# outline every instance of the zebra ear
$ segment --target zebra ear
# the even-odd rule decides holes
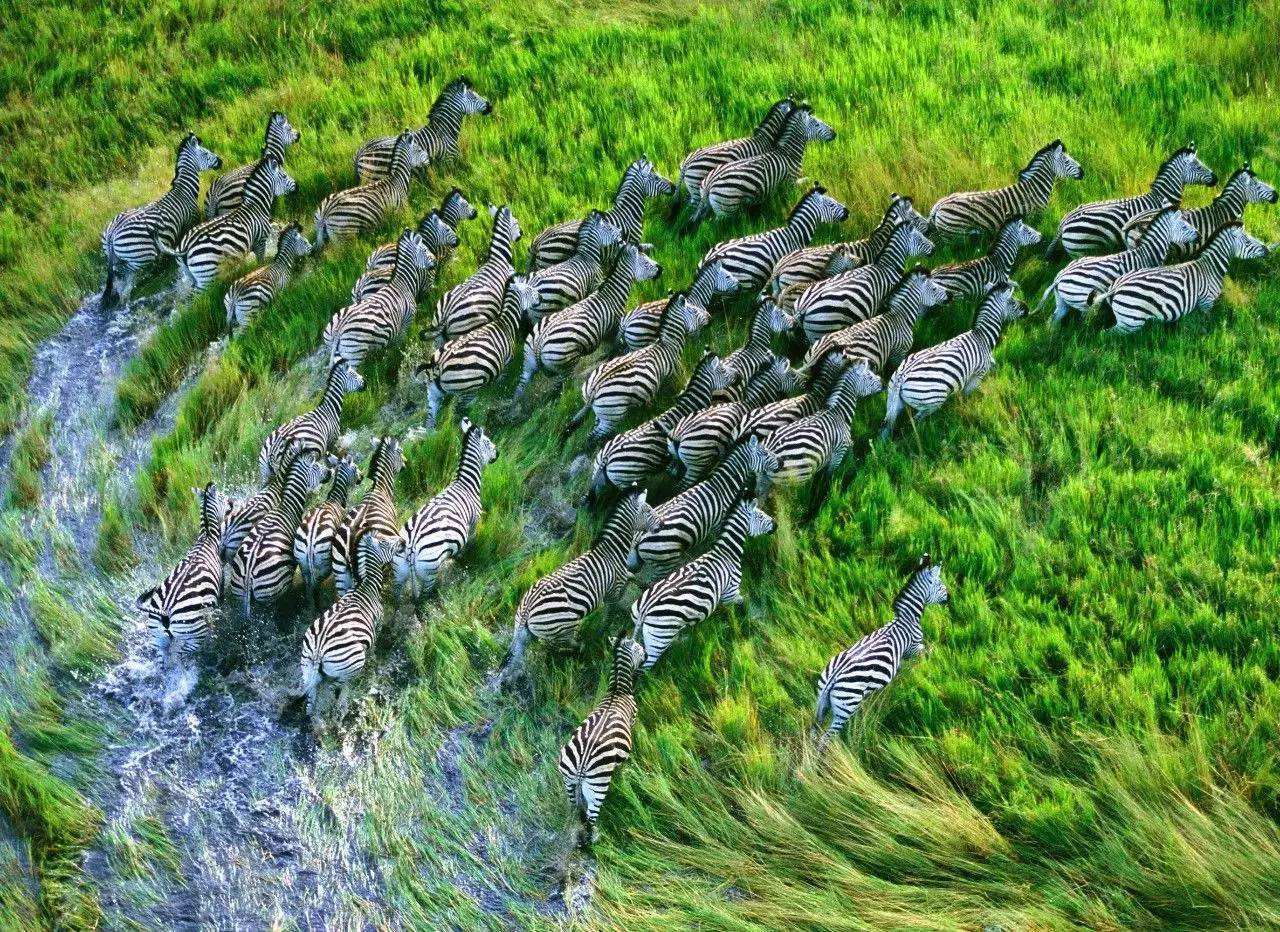
[[[933,564],[932,556],[926,551],[921,557],[917,569],[922,570],[927,568]]]

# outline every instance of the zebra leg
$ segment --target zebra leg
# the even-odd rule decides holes
[[[818,739],[816,751],[820,754],[824,752],[830,744],[839,734],[848,720],[850,714],[832,705],[832,718],[827,728]]]
[[[892,385],[887,404],[885,418],[880,433],[880,440],[888,440],[892,434],[898,419],[901,415],[905,406],[899,391],[893,391]]]
[[[537,356],[527,344],[526,346],[522,368],[522,373],[514,394],[514,399],[519,402],[524,396],[532,379],[539,367]]]
[[[428,384],[428,413],[426,427],[429,429],[434,429],[438,415],[443,399],[443,391],[435,381]]]
[[[808,524],[813,521],[829,497],[832,486],[835,469],[835,463],[830,463],[817,473],[810,488],[809,505],[803,520]]]
[[[583,405],[571,418],[562,431],[561,438],[563,440],[567,439],[574,431],[584,423],[591,411],[591,405]]]

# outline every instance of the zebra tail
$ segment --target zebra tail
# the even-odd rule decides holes
[[[826,687],[820,690],[817,699],[814,728],[815,735],[821,733],[823,729],[823,724],[831,710],[830,697],[831,683],[828,683]]]
[[[526,624],[522,621],[517,621],[510,646],[499,672],[499,689],[506,689],[523,671],[525,662],[524,657],[528,644],[531,639],[531,634]]]
[[[329,232],[326,224],[323,215],[318,212],[316,216],[316,230],[314,251],[319,251],[329,241]],[[357,178],[359,173],[357,169]]]
[[[1055,282],[1051,282],[1045,290],[1036,305],[1036,310],[1039,311],[1049,299],[1054,292]]]
[[[110,251],[108,253],[106,277],[100,301],[100,305],[104,310],[114,307],[118,296],[115,293],[115,275],[113,258]]]
[[[1116,326],[1117,319],[1111,303],[1111,293],[1108,291],[1100,295],[1096,293],[1091,296],[1086,308],[1097,313],[1099,321],[1105,330]]]
[[[886,440],[891,437],[894,425],[902,409],[900,367],[891,379],[887,390],[886,411],[880,434],[881,440]]]
[[[584,423],[591,409],[590,404],[584,404],[571,418],[563,430],[561,435],[562,439],[566,439],[579,427]]]
[[[1066,252],[1060,236],[1055,236],[1046,246],[1043,252],[1044,259],[1052,259],[1056,258],[1060,255],[1065,256]]]

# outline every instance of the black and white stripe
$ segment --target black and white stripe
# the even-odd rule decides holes
[[[183,288],[199,290],[205,288],[215,279],[222,263],[253,252],[260,261],[264,258],[267,244],[273,231],[271,219],[276,199],[295,190],[297,185],[276,160],[269,158],[257,163],[245,183],[241,205],[230,212],[202,222],[184,235],[175,250]]]
[[[790,330],[796,322],[769,298],[763,298],[759,300],[745,344],[725,357],[725,364],[735,376],[734,383],[719,392],[715,401],[741,400],[751,379],[774,363],[776,358],[770,346],[774,336]]]
[[[1250,260],[1265,257],[1268,253],[1267,246],[1244,231],[1242,224],[1235,223],[1221,229],[1209,240],[1195,258],[1176,265],[1141,269],[1122,275],[1098,300],[1105,320],[1111,320],[1114,333],[1132,333],[1152,321],[1171,323],[1196,310],[1209,311],[1221,296],[1225,276],[1232,259]]]
[[[643,237],[643,223],[645,204],[650,198],[674,194],[675,186],[658,172],[653,163],[646,159],[639,159],[632,162],[625,171],[614,196],[611,207],[604,212],[604,217],[620,228],[624,242],[639,244]],[[575,220],[559,223],[545,229],[535,237],[530,246],[529,269],[535,271],[569,258],[576,250],[579,231],[583,221]]]
[[[754,130],[751,136],[712,144],[693,151],[682,161],[679,171],[679,185],[684,190],[689,206],[696,210],[700,201],[702,181],[710,171],[724,164],[761,154],[774,144],[788,116],[795,107],[795,102],[789,97],[774,103]]]
[[[297,416],[274,430],[266,439],[260,449],[258,460],[260,481],[264,483],[279,469],[284,452],[294,445],[300,452],[322,457],[331,450],[339,436],[343,401],[347,394],[364,389],[364,378],[342,357],[337,357],[330,364],[323,394],[315,408]]]
[[[230,562],[255,525],[278,507],[285,480],[292,463],[290,458],[292,451],[287,447],[279,467],[274,469],[270,477],[259,490],[241,501],[229,501],[228,506],[228,515],[224,526],[222,540],[222,556],[225,562]]]
[[[1009,278],[1021,250],[1041,242],[1041,233],[1027,225],[1020,217],[1009,221],[1001,228],[987,254],[969,261],[937,267],[932,272],[932,281],[944,289],[949,300],[958,301],[976,299],[986,294],[991,285]]]
[[[200,509],[200,531],[185,555],[161,583],[141,594],[134,604],[144,619],[156,646],[166,663],[177,653],[191,653],[208,640],[213,615],[216,611],[221,597],[223,581],[221,553],[221,542],[226,514],[226,501],[212,482],[201,489],[193,489]]]
[[[430,107],[427,124],[409,134],[424,155],[417,168],[430,163],[459,157],[458,141],[464,117],[471,115],[491,113],[493,108],[490,102],[476,93],[467,78],[461,77],[449,83]],[[363,183],[384,179],[392,175],[397,137],[389,136],[371,140],[358,150],[353,160],[357,181]]]
[[[913,223],[903,222],[896,227],[883,248],[870,263],[813,284],[805,290],[795,304],[796,325],[810,344],[827,334],[872,317],[878,313],[884,300],[900,279],[907,258],[932,254],[934,245]]]
[[[1008,281],[993,285],[978,310],[973,328],[941,343],[913,354],[906,359],[890,379],[886,414],[880,437],[889,438],[899,416],[909,407],[918,421],[936,411],[955,393],[971,394],[994,365],[993,353],[1006,324],[1026,314],[1027,306],[1013,296],[1014,285]]]
[[[632,638],[644,647],[644,670],[652,669],[674,640],[686,629],[710,617],[721,604],[737,604],[743,601],[741,592],[743,548],[747,539],[772,533],[776,526],[774,520],[759,508],[753,494],[745,493],[734,506],[713,546],[704,554],[685,564],[643,591],[632,606],[631,613],[634,627]]]
[[[332,358],[342,357],[357,365],[403,336],[407,332],[417,308],[417,296],[435,268],[435,260],[417,231],[406,229],[399,238],[393,267],[389,278],[383,285],[367,292],[363,298],[335,312],[324,331],[322,339]]]
[[[244,325],[252,315],[272,301],[287,285],[303,259],[311,253],[311,245],[302,232],[299,224],[295,222],[284,227],[277,238],[276,251],[270,263],[248,273],[231,284],[224,296],[224,306],[228,331]]]
[[[505,206],[488,208],[494,224],[485,260],[470,277],[445,292],[437,304],[433,328],[438,340],[445,342],[456,339],[490,323],[499,315],[507,283],[515,273],[513,262],[514,245],[521,237],[521,230],[509,207]]]
[[[802,417],[808,416],[822,410],[836,380],[843,371],[843,367],[822,365],[820,359],[818,365],[808,366],[803,374],[790,370],[789,378],[802,378],[805,389],[803,394],[765,403],[748,411],[743,417],[738,427],[738,438],[744,440],[753,437],[762,441],[766,439],[776,430]]]
[[[230,212],[242,204],[244,187],[256,164],[252,162],[233,169],[214,178],[205,196],[204,214],[206,219]],[[274,111],[269,115],[264,134],[264,141],[258,160],[273,158],[283,166],[288,148],[300,141],[300,132],[293,127],[282,112]]]
[[[340,594],[350,593],[367,573],[365,563],[356,563],[361,538],[380,535],[395,538],[400,528],[394,501],[394,482],[405,463],[400,444],[391,437],[380,437],[375,440],[368,470],[371,485],[359,504],[348,511],[334,536],[331,552],[332,569],[336,588]]]
[[[1216,175],[1198,157],[1195,144],[1191,143],[1171,155],[1160,167],[1147,193],[1133,197],[1107,200],[1080,205],[1067,213],[1060,223],[1057,241],[1070,256],[1078,256],[1090,253],[1108,253],[1124,247],[1123,230],[1126,224],[1135,217],[1159,210],[1168,202],[1180,202],[1186,185],[1217,185]]]
[[[423,276],[418,295],[419,301],[434,283],[439,267],[451,258],[459,242],[457,227],[463,221],[475,218],[476,212],[456,187],[444,199],[439,208],[428,213],[418,224],[417,231],[436,262],[428,274]],[[398,240],[377,246],[368,257],[365,271],[353,287],[352,294],[353,300],[357,301],[390,280],[395,261]]]
[[[823,729],[818,744],[819,750],[823,750],[841,730],[868,695],[887,686],[897,674],[904,660],[918,655],[924,651],[924,637],[921,622],[926,606],[948,604],[950,597],[942,577],[942,567],[925,554],[908,582],[894,599],[894,620],[863,637],[855,644],[832,659],[819,677],[815,729]]]
[[[294,536],[292,549],[310,605],[315,606],[317,589],[332,573],[332,550],[335,533],[346,515],[348,495],[362,479],[359,469],[351,454],[345,454],[340,458],[331,455],[326,459],[332,475],[331,486],[324,500],[305,514],[299,524]]]
[[[106,265],[106,277],[101,299],[103,307],[110,307],[119,302],[127,302],[139,272],[155,263],[161,256],[170,254],[180,239],[199,219],[200,172],[221,167],[221,158],[204,146],[194,133],[188,133],[178,147],[170,190],[158,199],[140,207],[127,209],[116,215],[104,230],[100,241]]]
[[[458,424],[463,437],[458,468],[454,479],[408,520],[399,533],[402,545],[392,563],[392,574],[397,592],[415,601],[422,595],[433,590],[473,535],[482,513],[480,489],[483,470],[498,457],[496,446],[480,427],[464,416]]]
[[[603,278],[606,248],[621,242],[621,229],[598,211],[593,211],[580,227],[574,252],[568,259],[539,269],[527,276],[526,281],[537,292],[537,300],[532,310],[532,320],[536,322],[545,316],[583,299],[600,284]]]
[[[739,288],[739,283],[724,268],[722,263],[714,261],[700,266],[686,294],[686,304],[692,314],[693,327],[688,332],[694,334],[710,321],[708,308],[714,299],[735,293]],[[657,339],[662,314],[668,302],[666,298],[643,303],[623,314],[618,325],[617,343],[629,350],[635,350],[651,344]]]
[[[945,196],[934,204],[929,215],[931,235],[948,236],[995,231],[1014,217],[1035,215],[1045,208],[1058,178],[1082,179],[1083,171],[1079,164],[1070,156],[1061,140],[1055,140],[1037,152],[1022,171],[1014,184],[994,190],[959,192]]]
[[[407,130],[396,137],[390,152],[390,163],[386,174],[329,195],[323,199],[315,214],[317,249],[340,237],[355,236],[378,227],[390,213],[403,207],[407,203],[412,172],[426,163],[427,155]]]

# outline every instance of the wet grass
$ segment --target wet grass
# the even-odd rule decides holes
[[[44,411],[34,418],[19,431],[14,439],[9,464],[8,488],[6,496],[8,507],[29,510],[40,502],[43,487],[42,472],[51,459],[50,436],[52,422],[52,412]]]
[[[641,688],[635,757],[619,778],[602,822],[594,922],[619,928],[705,927],[1220,926],[1276,923],[1280,773],[1276,768],[1280,657],[1269,623],[1280,607],[1277,447],[1280,288],[1274,259],[1234,277],[1222,307],[1173,327],[1118,340],[1078,322],[1052,333],[1038,315],[1013,327],[981,392],[887,444],[861,442],[815,523],[802,526],[803,491],[777,498],[778,534],[748,549],[747,605],[720,614],[677,644]],[[153,5],[103,19],[94,37],[50,6],[50,47],[74,53],[42,83],[32,51],[5,77],[32,139],[65,134],[41,165],[26,135],[5,166],[0,192],[46,246],[37,258],[3,227],[13,263],[0,278],[4,306],[23,310],[0,340],[0,385],[20,384],[27,349],[94,279],[93,239],[109,215],[164,188],[173,140],[188,122],[231,164],[253,156],[265,112],[281,105],[305,134],[289,161],[300,188],[279,213],[308,220],[320,195],[349,181],[349,156],[363,139],[416,122],[449,76],[470,73],[496,113],[465,128],[462,160],[415,188],[405,222],[457,183],[475,204],[510,202],[526,233],[605,201],[627,161],[645,153],[670,173],[690,146],[743,133],[780,90],[804,93],[841,136],[810,151],[805,170],[851,207],[850,239],[875,221],[890,190],[912,193],[923,208],[947,190],[1004,183],[1047,138],[1062,136],[1087,169],[1085,182],[1060,188],[1040,229],[1075,202],[1143,188],[1161,155],[1194,137],[1206,161],[1224,175],[1248,158],[1266,179],[1280,180],[1274,136],[1277,4],[1225,5],[1131,2],[1069,7],[901,2],[872,10],[810,0],[770,5],[768,30],[732,9],[682,4],[436,4],[425,32],[421,9],[388,0],[353,13],[311,5],[248,26],[254,41],[224,41],[244,20]],[[390,900],[408,925],[542,923],[566,837],[553,754],[603,688],[604,646],[621,617],[591,619],[583,653],[562,658],[531,649],[532,698],[485,698],[481,687],[504,653],[514,606],[526,585],[588,542],[596,522],[569,509],[584,480],[567,478],[583,437],[557,442],[578,394],[537,384],[527,417],[508,411],[513,373],[474,406],[502,451],[485,480],[486,517],[458,575],[418,617],[391,624],[359,706],[359,726],[387,732],[362,767],[316,774],[328,804],[361,813],[359,839],[381,856]],[[116,420],[128,429],[147,420],[195,368],[171,429],[155,439],[131,502],[110,503],[98,551],[113,555],[131,526],[147,526],[176,554],[195,527],[191,485],[248,486],[258,443],[276,422],[311,405],[322,375],[310,357],[377,237],[331,250],[221,351],[207,353],[221,326],[220,289],[177,310],[131,363],[117,393]],[[812,760],[807,734],[817,673],[830,655],[885,619],[904,567],[925,548],[944,557],[954,606],[924,620],[933,650],[868,707],[847,743],[823,761]],[[345,412],[362,457],[372,436],[420,425],[426,398],[407,376],[422,349],[417,334],[366,369],[369,384]],[[684,283],[711,242],[778,222],[788,197],[757,214],[681,236],[654,215],[645,231],[666,271],[645,297]],[[406,514],[448,479],[458,444],[451,419],[409,448],[398,491]],[[91,819],[49,825],[30,815],[12,821],[55,852],[75,849]],[[488,230],[470,223],[445,285],[470,271]],[[112,66],[85,83],[56,77],[102,45]],[[971,306],[926,322],[923,343],[966,328]],[[735,307],[708,334],[722,348],[742,336],[745,311]],[[1269,242],[1280,238],[1277,211],[1254,208],[1248,225]],[[1052,270],[1034,258],[1020,272],[1026,294],[1038,297]],[[884,409],[877,398],[858,415],[856,435],[870,437]],[[32,814],[59,797],[10,792]],[[118,847],[131,865],[145,833],[131,830]],[[62,606],[36,589],[41,615],[60,620]],[[0,762],[22,777],[25,748]],[[61,649],[84,656],[74,632]]]

